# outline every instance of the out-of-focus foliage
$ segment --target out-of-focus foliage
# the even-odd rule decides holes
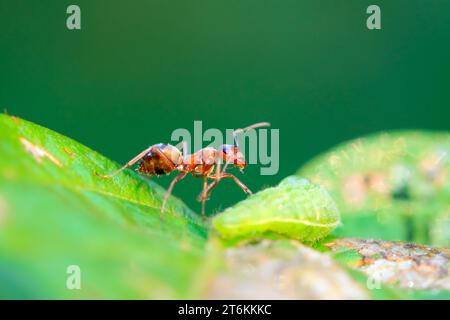
[[[374,299],[450,299],[450,250],[437,248],[409,243],[377,240],[371,240],[351,238],[341,238],[323,244],[331,250],[335,259],[345,265],[364,274],[353,272],[353,277],[366,285],[371,292]]]
[[[77,142],[54,132],[18,118],[0,114],[0,298],[171,298],[196,297],[207,274],[208,265],[205,258],[206,231],[200,220],[182,203],[174,198],[170,198],[164,222],[160,218],[160,206],[164,190],[154,183],[127,170],[111,179],[103,179],[94,174],[109,172],[117,168],[116,164]],[[81,268],[81,290],[70,290],[66,287],[67,267],[75,264]]]
[[[276,187],[265,189],[233,206],[214,218],[213,223],[214,228],[220,236],[226,239],[259,239],[273,234],[280,235],[306,242],[314,242],[328,235],[340,222],[339,210],[333,200],[325,189],[306,180],[296,177],[287,177]]]
[[[369,299],[372,295],[365,285],[357,281],[339,263],[335,262],[330,254],[319,252],[296,241],[283,239],[273,240],[266,240],[255,243],[241,243],[239,246],[218,248],[216,252],[223,252],[224,259],[226,268],[217,274],[209,289],[209,297],[217,299],[225,298],[232,299]],[[216,246],[220,247],[224,242],[217,242]]]
[[[335,235],[392,240],[401,240],[449,247],[450,243],[450,134],[418,131],[408,131],[406,132],[382,133],[355,140],[341,145],[314,159],[301,168],[297,173],[325,187],[336,201],[341,212],[343,225],[335,230]]]

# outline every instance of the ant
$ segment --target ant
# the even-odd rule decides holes
[[[202,202],[202,216],[204,220],[206,219],[205,212],[205,202],[209,198],[213,188],[217,186],[221,179],[228,178],[232,179],[245,193],[250,195],[253,193],[241,181],[232,174],[225,172],[231,163],[242,172],[247,165],[244,155],[239,149],[237,141],[237,134],[245,132],[252,129],[271,126],[266,122],[261,122],[242,129],[237,129],[233,131],[234,145],[225,144],[216,149],[211,147],[207,147],[189,155],[183,156],[181,151],[173,145],[160,143],[151,146],[140,153],[115,172],[102,176],[104,178],[111,178],[123,170],[138,163],[137,171],[141,174],[152,176],[158,176],[170,174],[173,170],[180,172],[172,181],[167,190],[162,203],[161,212],[161,220],[163,217],[166,203],[176,183],[185,178],[188,173],[197,178],[203,178],[203,190],[196,199]],[[183,141],[183,153],[186,149],[186,145]],[[208,186],[208,179],[214,180]],[[222,161],[226,163],[221,170]]]

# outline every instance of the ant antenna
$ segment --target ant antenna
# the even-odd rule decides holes
[[[238,147],[237,136],[238,133],[243,133],[249,130],[262,127],[270,127],[271,125],[270,123],[266,122],[261,122],[249,126],[247,127],[234,130],[233,134],[234,142],[234,146],[237,147]]]
[[[237,134],[245,132],[252,129],[263,127],[270,127],[271,125],[270,123],[266,122],[259,122],[261,123],[257,123],[244,128],[236,129],[233,131],[234,147],[238,148]],[[224,166],[222,170],[222,174],[224,174],[230,162],[228,161],[227,161]]]

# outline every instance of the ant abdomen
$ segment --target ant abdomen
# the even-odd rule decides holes
[[[180,151],[174,146],[167,144],[160,143],[153,146],[150,150],[138,163],[138,172],[142,174],[158,176],[159,175],[165,175],[171,173],[174,169],[176,167],[182,163],[182,155]],[[162,152],[166,157],[162,156]]]

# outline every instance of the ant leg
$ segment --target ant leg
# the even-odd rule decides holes
[[[222,171],[220,170],[221,164],[221,162],[219,161],[216,168],[216,173],[215,177],[207,176],[216,180],[210,184],[207,188],[206,194],[208,199],[210,196],[211,190],[217,185],[225,173],[226,170],[228,165],[232,162],[230,161],[228,161],[226,162]],[[201,194],[197,197],[197,201],[200,201],[201,197]]]
[[[209,199],[211,191],[218,183],[220,181],[216,180],[215,181],[208,185],[206,189],[206,199]],[[199,194],[197,198],[197,201],[202,201],[203,193],[203,192]]]
[[[203,188],[206,189],[205,195],[206,193],[206,199],[209,199],[209,195],[210,191],[209,190],[213,188],[219,181],[221,177],[221,163],[222,162],[218,161],[216,167],[215,174],[214,176],[210,174],[205,178],[210,178],[215,180],[215,181],[205,188]],[[197,196],[197,200],[198,202],[202,201],[203,197],[203,189],[202,192]]]
[[[227,160],[222,170],[221,175],[225,174],[226,170],[228,166],[232,161],[228,160]],[[219,179],[220,181],[220,178]]]
[[[122,167],[116,171],[106,175],[99,175],[100,177],[105,178],[110,178],[119,173],[125,169],[133,165],[145,156],[147,153],[151,151],[154,146],[151,146],[140,153]]]
[[[202,218],[204,222],[206,220],[205,209],[205,205],[207,197],[206,198],[207,181],[207,177],[204,177],[203,183],[203,187],[201,196],[202,204]]]
[[[251,190],[247,187],[237,178],[232,174],[226,173],[227,174],[222,174],[222,178],[232,178],[237,185],[246,193],[250,195],[252,194]]]
[[[211,193],[213,188],[215,188],[220,180],[224,178],[229,178],[233,179],[236,184],[247,194],[251,195],[252,194],[251,190],[247,187],[237,178],[233,175],[228,173],[220,175],[222,176],[218,180],[214,178],[212,178],[216,180],[215,181],[214,181],[206,188],[206,192],[207,198],[209,197]],[[198,202],[199,201],[203,198],[201,198],[202,194],[197,197]]]
[[[221,173],[222,174],[224,173],[222,172],[221,171],[221,160],[217,161],[217,162],[215,174],[215,178],[216,180],[220,180]]]
[[[219,182],[220,179],[230,178],[234,180],[234,181],[245,193],[249,195],[253,194],[250,189],[237,178],[233,175],[230,173],[226,173],[221,175],[219,180],[215,180],[214,182],[210,183],[206,190],[207,197],[211,196],[211,191],[216,187]],[[196,199],[199,200],[200,196]]]
[[[182,172],[182,173],[176,176],[172,181],[168,188],[164,197],[161,209],[161,220],[163,220],[163,215],[166,203],[173,189],[174,185],[182,179],[187,175],[187,172]]]

